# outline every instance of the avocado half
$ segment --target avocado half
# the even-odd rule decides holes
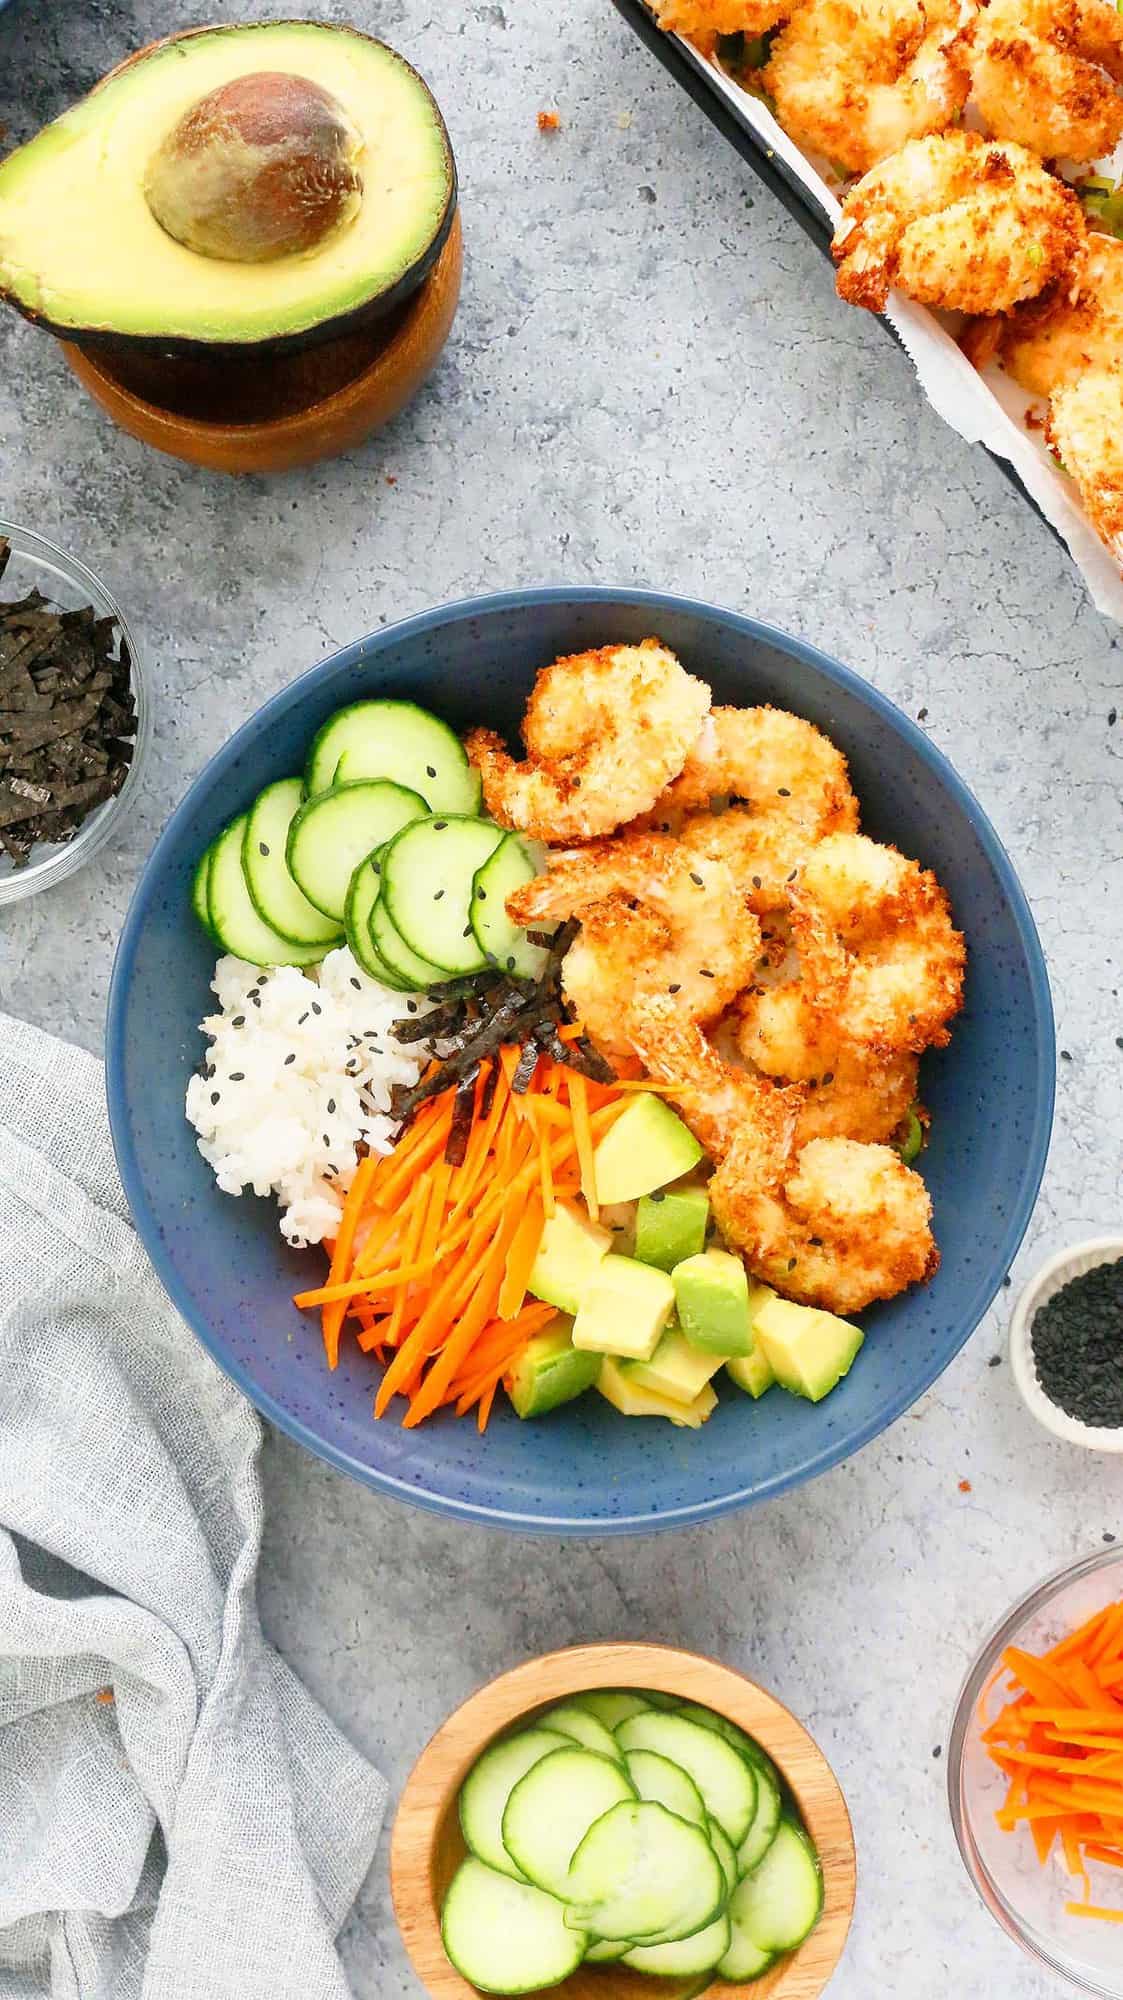
[[[397,307],[420,285],[441,252],[456,209],[456,171],[449,139],[437,104],[422,78],[395,51],[353,29],[302,21],[194,29],[157,44],[110,75],[91,93],[0,164],[0,294],[34,323],[77,345],[123,344],[173,354],[301,347],[353,331]],[[145,189],[152,162],[187,114],[211,93],[261,73],[302,78],[336,101],[353,131],[356,195],[318,244],[262,262],[242,262],[189,249],[156,220]]]

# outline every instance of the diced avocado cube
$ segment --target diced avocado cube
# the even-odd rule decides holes
[[[639,1092],[601,1140],[594,1152],[594,1167],[598,1202],[608,1205],[637,1198],[684,1176],[703,1158],[703,1150],[685,1124],[659,1098],[647,1092]]]
[[[687,1338],[696,1345],[724,1357],[750,1354],[753,1345],[747,1276],[742,1258],[728,1251],[711,1248],[681,1262],[672,1273],[678,1319]]]
[[[605,1357],[596,1386],[599,1392],[624,1416],[664,1417],[677,1427],[699,1428],[708,1418],[717,1404],[716,1393],[706,1384],[692,1403],[685,1404],[657,1394],[638,1385],[620,1363],[611,1357]]]
[[[725,1364],[726,1373],[737,1386],[756,1400],[775,1384],[776,1378],[761,1341],[757,1339],[750,1355],[730,1358]]]
[[[763,1303],[754,1320],[754,1337],[764,1351],[777,1379],[787,1390],[816,1402],[828,1394],[849,1369],[865,1338],[860,1328],[829,1313],[775,1297]]]
[[[704,1249],[709,1212],[709,1197],[704,1187],[684,1186],[644,1195],[637,1204],[635,1227],[635,1255],[639,1260],[671,1272],[676,1265]]]
[[[576,1313],[594,1275],[613,1245],[611,1230],[594,1223],[583,1211],[558,1201],[554,1214],[546,1219],[535,1260],[528,1281],[528,1289],[532,1295],[570,1314]]]
[[[623,1363],[624,1370],[633,1382],[658,1394],[679,1402],[692,1403],[721,1366],[721,1357],[693,1346],[673,1323],[664,1333],[650,1361]]]
[[[580,1352],[573,1347],[571,1336],[572,1321],[560,1316],[558,1321],[533,1337],[515,1363],[505,1385],[518,1417],[526,1419],[543,1415],[578,1397],[594,1384],[598,1376],[602,1357],[596,1354]]]
[[[674,1308],[674,1288],[669,1275],[624,1256],[608,1254],[598,1268],[575,1319],[572,1333],[573,1345],[579,1349],[641,1360],[649,1360]]]

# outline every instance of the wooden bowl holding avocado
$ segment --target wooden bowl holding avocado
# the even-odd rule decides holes
[[[550,1986],[567,2000],[676,2000],[699,1994],[816,2000],[838,1965],[853,1912],[857,1867],[849,1815],[832,1770],[808,1734],[778,1701],[738,1673],[709,1659],[663,1646],[622,1643],[576,1647],[528,1662],[475,1693],[437,1731],[406,1781],[392,1834],[391,1877],[396,1918],[415,1969],[433,2000],[471,2000],[478,1991],[533,1992]],[[647,1942],[624,1935],[644,1926]]]
[[[190,30],[142,50],[0,166],[0,293],[30,320],[59,337],[75,374],[124,429],[174,455],[229,471],[276,471],[350,448],[396,413],[430,372],[448,335],[459,293],[462,256],[452,151],[438,107],[419,75],[391,49],[353,29],[299,21]],[[42,230],[43,213],[66,216],[66,229]]]

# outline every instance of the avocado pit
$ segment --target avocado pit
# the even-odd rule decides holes
[[[356,211],[364,186],[356,163],[362,147],[360,134],[337,99],[312,80],[288,72],[258,71],[237,77],[199,98],[169,131],[150,161],[144,184],[145,199],[154,218],[172,239],[206,258],[257,265],[314,250]]]

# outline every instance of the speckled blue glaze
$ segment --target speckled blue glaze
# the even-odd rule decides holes
[[[942,1372],[977,1325],[1006,1273],[1032,1211],[1047,1154],[1054,1095],[1054,1033],[1047,977],[1033,921],[1009,860],[976,801],[923,733],[874,689],[811,647],[736,613],[662,594],[573,587],[495,596],[437,609],[371,636],[316,667],[264,706],[207,766],[165,828],[139,884],[119,942],[109,1002],[107,1044],[108,1101],[118,1164],[136,1225],[168,1294],[214,1357],[271,1421],[327,1460],[385,1493],[463,1520],[560,1535],[632,1533],[702,1521],[792,1488],[857,1450],[901,1415]],[[208,1008],[213,951],[189,915],[190,876],[201,849],[266,783],[300,767],[313,732],[336,706],[371,693],[411,695],[462,727],[479,719],[513,731],[536,670],[560,653],[655,632],[712,685],[716,701],[770,701],[810,717],[846,751],[868,830],[932,865],[947,888],[971,952],[966,1005],[949,1051],[924,1058],[923,1091],[934,1121],[924,1164],[943,1263],[932,1283],[864,1316],[868,1339],[852,1375],[819,1407],[775,1392],[757,1406],[729,1387],[702,1434],[620,1419],[593,1396],[541,1423],[522,1424],[504,1407],[481,1440],[473,1425],[439,1418],[413,1434],[370,1416],[376,1371],[351,1347],[333,1376],[324,1369],[317,1323],[291,1306],[290,1293],[322,1271],[318,1256],[286,1250],[270,1203],[219,1194],[182,1113],[185,1085],[203,1050],[196,1024]]]

